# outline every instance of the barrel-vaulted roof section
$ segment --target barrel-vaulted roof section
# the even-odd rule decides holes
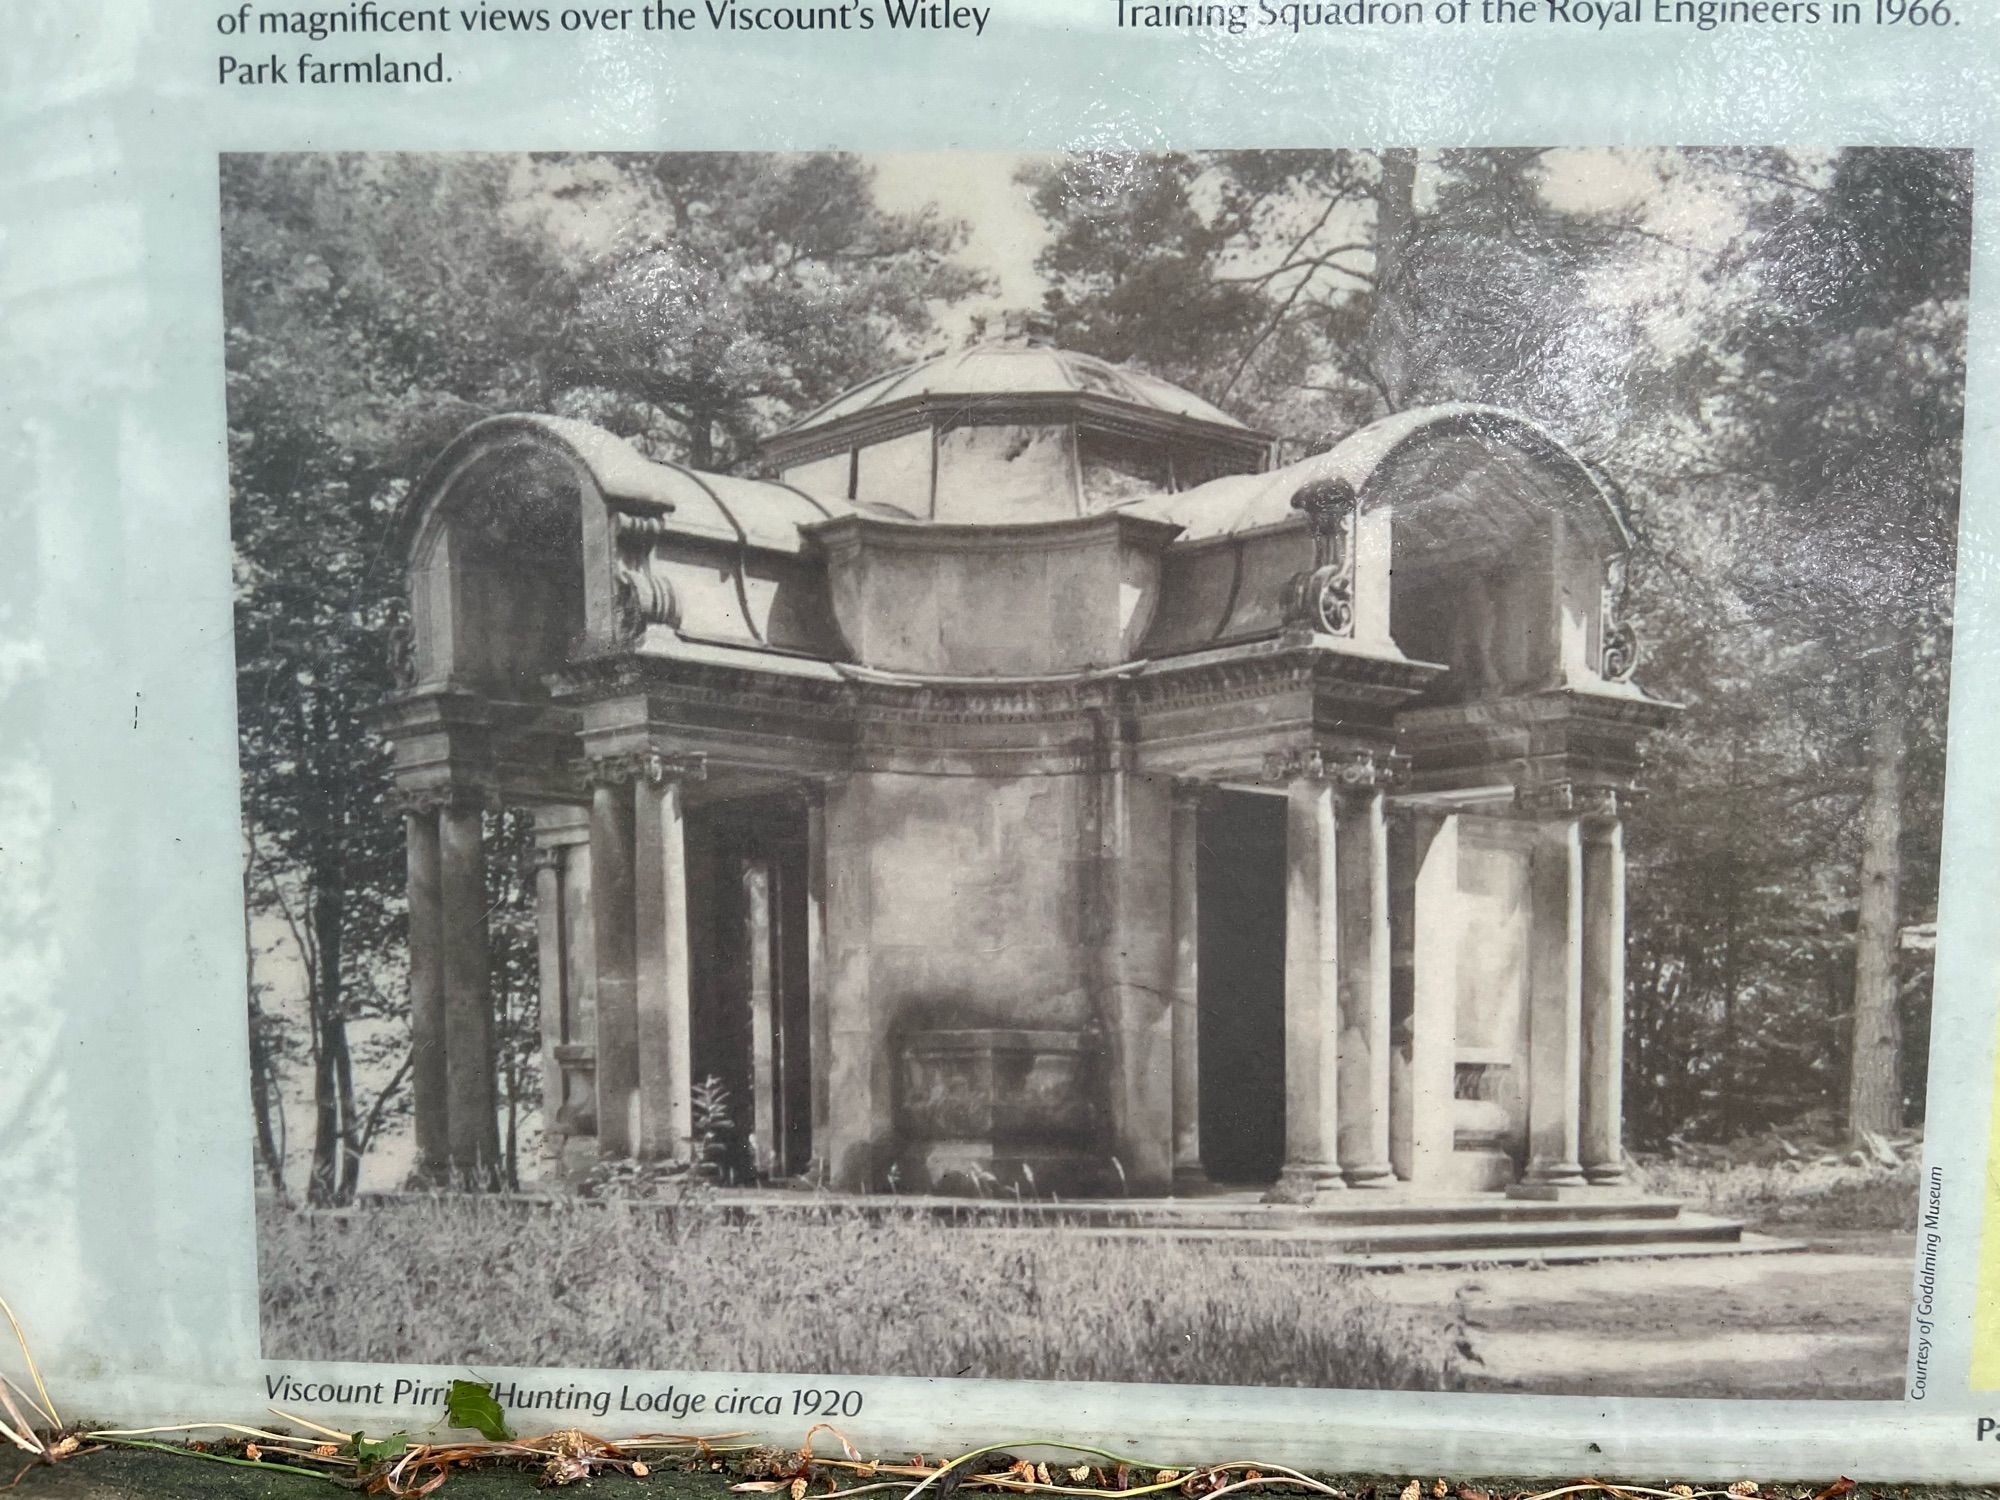
[[[781,436],[785,437],[911,403],[981,397],[1073,395],[1094,396],[1148,411],[1248,433],[1250,429],[1220,408],[1171,382],[1088,355],[1040,344],[991,341],[927,359],[862,382],[793,423]]]
[[[481,420],[462,432],[435,461],[406,501],[400,523],[403,545],[412,543],[432,510],[473,467],[503,453],[536,451],[570,460],[616,509],[632,509],[656,515],[662,533],[711,540],[773,553],[797,554],[803,549],[802,526],[869,507],[813,495],[786,483],[707,473],[646,458],[629,441],[584,421],[519,412]]]
[[[1145,498],[1125,506],[1128,512],[1182,525],[1181,545],[1227,538],[1303,521],[1292,507],[1293,496],[1313,481],[1340,481],[1350,486],[1364,507],[1392,499],[1393,475],[1443,440],[1467,440],[1494,459],[1512,454],[1588,499],[1605,529],[1607,543],[1622,551],[1632,540],[1621,508],[1608,485],[1594,470],[1543,427],[1520,414],[1487,405],[1456,403],[1412,409],[1384,418],[1355,431],[1324,452],[1267,473],[1225,476],[1182,492]]]

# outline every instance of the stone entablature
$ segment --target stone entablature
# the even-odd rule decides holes
[[[1105,510],[1009,524],[938,521],[805,489],[650,464],[619,439],[551,418],[496,418],[455,442],[410,503],[412,626],[405,686],[381,711],[409,828],[419,1156],[425,1176],[476,1179],[493,1160],[490,1014],[484,1019],[481,816],[502,805],[536,811],[547,1128],[567,1171],[599,1156],[686,1157],[696,1084],[711,1072],[745,1095],[743,1170],[868,1186],[1022,1168],[1158,1191],[1202,1174],[1201,1015],[1218,1002],[1201,962],[1202,824],[1257,796],[1282,802],[1284,1169],[1272,1190],[1292,1200],[1357,1186],[1564,1188],[1617,1177],[1623,982],[1623,808],[1638,788],[1642,738],[1671,712],[1630,682],[1632,642],[1615,618],[1626,535],[1615,504],[1588,468],[1518,415],[1462,406],[1392,417],[1285,471],[1245,472]],[[955,1113],[940,1079],[975,1079]]]

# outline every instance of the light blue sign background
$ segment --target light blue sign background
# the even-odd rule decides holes
[[[1112,30],[1115,0],[995,0],[987,34],[455,38],[448,87],[225,90],[212,83],[220,39],[209,0],[16,0],[4,13],[0,133],[0,886],[0,1292],[21,1312],[65,1412],[127,1422],[259,1417],[266,1402],[256,1332],[216,205],[216,152],[271,149],[808,148],[891,150],[1423,144],[1936,144],[1982,151],[1948,820],[1938,957],[1929,1154],[1946,1179],[1939,1330],[1923,1403],[1694,1402],[856,1380],[869,1397],[855,1440],[902,1452],[1030,1433],[1114,1442],[1148,1458],[1250,1456],[1353,1468],[1703,1475],[2000,1478],[2000,1444],[1975,1445],[1968,1357],[2000,964],[2000,781],[1990,765],[2000,714],[1996,285],[2000,22],[1993,0],[1961,0],[1959,24],[1942,32],[1857,28],[1487,27],[1156,36]],[[370,1412],[373,1425],[432,1417]]]

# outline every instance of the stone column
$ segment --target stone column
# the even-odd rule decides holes
[[[559,1054],[565,1037],[565,991],[566,957],[564,949],[563,872],[565,849],[539,841],[535,856],[535,904],[537,943],[538,1009],[541,1031],[543,1154],[550,1170],[560,1169],[565,1135],[563,1120],[564,1077]]]
[[[493,1025],[489,970],[481,808],[455,803],[439,810],[439,875],[445,1019],[450,1169],[463,1185],[491,1186],[501,1165],[498,1146]]]
[[[744,915],[742,936],[751,1037],[751,1124],[754,1141],[754,1165],[759,1176],[768,1177],[773,1173],[778,1145],[776,1110],[777,1081],[774,1052],[771,880],[770,863],[760,857],[743,861],[740,876]]]
[[[588,808],[576,810],[579,823],[565,856],[562,874],[563,949],[565,962],[563,1028],[561,1044],[563,1126],[570,1139],[564,1165],[566,1171],[586,1171],[598,1156],[597,1134],[596,1035],[597,954],[593,910]]]
[[[871,859],[879,815],[871,778],[862,775],[832,782],[827,786],[822,820],[826,964],[823,985],[826,1014],[827,1130],[814,1146],[823,1155],[832,1186],[845,1192],[881,1189],[890,1165],[889,1115],[893,1090],[892,1060],[886,1022],[878,1022],[871,961],[875,882]]]
[[[1531,876],[1529,1091],[1528,1105],[1529,1163],[1524,1185],[1546,1191],[1582,1185],[1585,1181],[1579,1160],[1580,1074],[1582,1031],[1582,849],[1579,821],[1565,810],[1544,818],[1533,858]]]
[[[1622,1137],[1622,1084],[1625,995],[1625,867],[1622,828],[1614,798],[1585,816],[1582,825],[1582,1001],[1581,1164],[1590,1183],[1608,1185],[1620,1183],[1626,1176]]]
[[[1271,1199],[1304,1204],[1346,1187],[1338,1165],[1339,922],[1337,809],[1335,788],[1316,773],[1294,773],[1287,778],[1285,993],[1285,1163]]]
[[[693,1144],[690,971],[683,793],[684,768],[652,756],[635,784],[634,884],[635,948],[634,1016],[637,1065],[637,1151],[647,1159],[680,1161],[691,1160]]]
[[[806,806],[807,840],[806,908],[809,1005],[809,1058],[811,1085],[811,1150],[816,1180],[824,1180],[831,1166],[827,1158],[831,1108],[831,1014],[828,983],[830,958],[827,923],[827,825],[824,788],[815,784],[807,789]]]
[[[590,872],[597,997],[596,1048],[597,1123],[600,1152],[609,1159],[635,1156],[640,1141],[638,1041],[635,983],[636,945],[634,925],[634,816],[628,769],[607,763],[594,767],[590,831]]]
[[[447,1031],[442,946],[442,901],[438,815],[435,806],[419,806],[405,811],[408,889],[412,1064],[411,1070],[416,1152],[413,1180],[417,1185],[434,1185],[446,1180],[450,1160]]]
[[[1199,1136],[1199,1064],[1198,1041],[1199,1010],[1198,875],[1200,787],[1184,784],[1173,789],[1170,838],[1172,945],[1172,1083],[1173,1180],[1177,1190],[1201,1185],[1206,1179],[1202,1166]]]
[[[1367,784],[1371,769],[1355,766],[1355,789],[1342,794],[1339,883],[1339,1158],[1346,1182],[1353,1187],[1389,1187],[1395,1179],[1390,1159],[1391,992],[1392,960],[1389,930],[1389,878],[1385,796],[1380,786]]]
[[[1408,1175],[1413,1184],[1426,1188],[1447,1182],[1454,1143],[1454,1116],[1461,909],[1459,866],[1460,814],[1419,812],[1412,817],[1412,859],[1415,877],[1412,904],[1412,1037],[1408,1101],[1410,1152]]]
[[[1174,1174],[1174,1023],[1172,1001],[1171,869],[1172,786],[1163,779],[1137,774],[1125,764],[1126,748],[1112,747],[1108,766],[1093,776],[1094,839],[1087,830],[1084,843],[1094,862],[1088,932],[1092,948],[1090,980],[1104,1027],[1104,1053],[1112,1142],[1125,1190],[1145,1196],[1169,1193]]]

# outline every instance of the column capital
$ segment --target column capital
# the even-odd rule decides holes
[[[446,810],[498,811],[503,806],[496,789],[482,781],[456,781],[413,787],[395,787],[386,795],[385,802],[392,811],[401,814],[423,814]]]
[[[648,749],[588,757],[578,768],[579,778],[586,787],[616,786],[639,782],[658,786],[670,781],[706,779],[706,757],[699,754],[671,753]]]
[[[1514,807],[1519,814],[1532,817],[1574,817],[1589,825],[1613,824],[1628,814],[1639,793],[1633,789],[1600,784],[1561,781],[1516,788]]]
[[[1368,748],[1333,750],[1315,746],[1268,752],[1264,759],[1264,778],[1282,784],[1304,780],[1328,782],[1343,790],[1384,792],[1404,779],[1408,758],[1393,751]]]

